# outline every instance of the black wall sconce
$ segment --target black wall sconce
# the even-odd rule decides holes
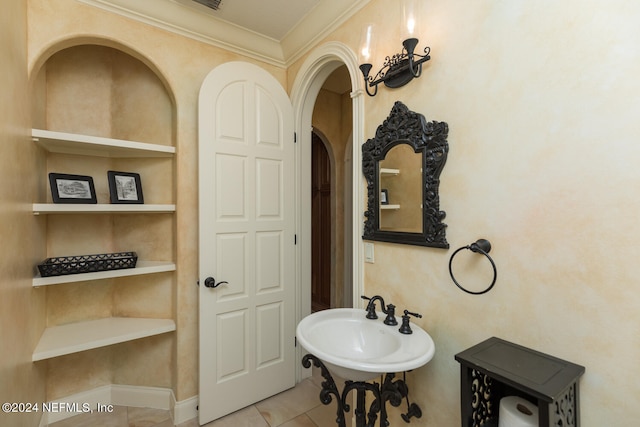
[[[389,88],[398,88],[404,86],[414,78],[420,77],[422,70],[422,64],[430,59],[430,47],[424,47],[423,54],[414,52],[419,40],[414,36],[417,31],[417,22],[421,17],[419,11],[421,0],[402,0],[403,23],[407,37],[402,43],[403,47],[402,51],[391,56],[386,56],[383,66],[376,74],[370,74],[373,65],[369,62],[374,52],[373,26],[366,27],[362,37],[360,55],[362,63],[359,67],[364,76],[366,93],[370,96],[377,95],[378,85],[382,83]],[[368,88],[375,87],[373,94]]]

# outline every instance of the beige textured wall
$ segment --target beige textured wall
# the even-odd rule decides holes
[[[138,59],[156,73],[171,98],[173,105],[172,118],[174,124],[171,135],[165,135],[159,143],[174,143],[177,151],[173,172],[168,174],[169,179],[175,173],[173,189],[177,211],[173,220],[177,238],[166,247],[155,248],[165,256],[167,250],[174,251],[177,268],[174,279],[163,278],[150,289],[131,288],[126,280],[102,287],[106,298],[112,298],[113,315],[140,314],[141,305],[131,301],[138,293],[157,296],[162,317],[167,309],[175,311],[177,331],[173,334],[120,345],[113,349],[98,349],[83,355],[72,355],[50,360],[48,383],[57,390],[48,394],[62,395],[105,383],[142,384],[152,386],[172,386],[178,402],[198,394],[198,355],[197,250],[197,102],[200,86],[205,77],[216,65],[233,60],[254,61],[214,47],[180,36],[71,0],[46,1],[33,0],[28,2],[28,64],[34,84],[37,104],[41,102],[38,90],[44,83],[35,78],[41,67],[53,54],[67,47],[83,44],[98,44],[116,48]],[[145,123],[152,119],[147,113],[152,111],[134,102],[128,102],[126,96],[119,96],[122,101],[115,108],[144,115]],[[113,123],[123,138],[134,138],[139,129],[127,127],[128,121]],[[137,221],[147,222],[150,218],[138,219],[118,218],[125,223],[114,225],[135,232]],[[268,65],[260,64],[284,85],[286,76],[284,70]],[[150,82],[147,78],[139,82],[123,79],[132,83],[123,90],[130,91]],[[159,230],[155,236],[164,235],[168,224],[151,224]],[[36,104],[34,124],[42,123],[42,113]],[[158,193],[156,203],[166,203],[167,193]],[[160,169],[149,166],[151,175],[158,176]],[[154,304],[150,303],[144,307],[154,316]],[[129,239],[145,239],[149,236],[134,234]],[[94,225],[101,227],[99,218],[94,218]],[[158,356],[157,363],[144,364]],[[126,245],[131,242],[122,240],[116,244]],[[112,90],[100,85],[96,90]],[[85,300],[88,292],[80,293]],[[149,99],[149,106],[157,103]],[[93,366],[90,360],[98,360]]]
[[[376,264],[366,265],[365,286],[367,294],[381,294],[398,306],[425,314],[418,322],[433,335],[437,348],[434,360],[410,376],[411,395],[424,409],[423,424],[435,426],[459,426],[459,372],[453,355],[493,334],[586,366],[587,371],[580,384],[583,426],[634,425],[640,414],[634,398],[640,394],[638,382],[640,295],[635,269],[640,233],[636,224],[638,205],[631,192],[640,182],[638,136],[640,42],[637,27],[640,5],[632,0],[582,0],[522,2],[478,2],[434,0],[424,3],[422,39],[432,47],[432,59],[426,66],[422,78],[399,90],[381,89],[376,98],[366,98],[365,134],[370,137],[398,99],[430,120],[449,122],[451,152],[441,177],[441,208],[447,212],[449,251],[376,243]],[[29,0],[28,62],[30,71],[62,47],[95,38],[124,47],[160,73],[175,98],[175,114],[177,229],[176,331],[174,388],[178,401],[197,394],[197,194],[193,183],[197,182],[196,110],[198,89],[206,74],[218,64],[239,58],[230,53],[92,8],[71,0]],[[18,201],[14,204],[2,204],[3,240],[9,223],[16,241],[3,245],[5,258],[14,262],[3,266],[2,294],[14,292],[10,307],[1,311],[2,338],[20,342],[9,330],[12,321],[29,324],[27,336],[42,326],[45,308],[24,274],[37,260],[14,255],[35,227],[23,204],[32,202],[29,192],[3,185],[1,196]],[[36,187],[31,174],[35,155],[20,145],[27,141],[28,106],[24,100],[24,76],[11,67],[2,67],[0,85],[15,92],[3,91],[2,143],[17,154],[0,157],[2,177]],[[451,251],[480,237],[491,239],[499,276],[495,289],[485,296],[475,297],[460,292],[448,278],[447,265]],[[390,25],[400,14],[382,0],[374,0],[328,38],[358,49],[359,30],[368,21],[378,24],[378,51],[387,54],[399,50],[397,30]],[[41,375],[28,360],[36,339],[35,335],[3,359],[2,384],[22,384],[1,388],[6,398],[44,398]],[[21,44],[23,3],[12,13],[3,14],[2,46],[14,51]],[[471,287],[481,287],[487,278],[487,266],[470,260],[457,274]],[[281,83],[292,84],[302,59],[285,71],[263,64]],[[6,60],[20,63],[23,50]],[[31,245],[23,253],[41,255]],[[23,372],[34,380],[25,385]],[[29,316],[21,307],[34,309]]]
[[[0,359],[0,402],[42,402],[45,397],[44,368],[31,363],[31,355],[45,322],[44,293],[31,288],[32,267],[43,253],[35,219],[30,210],[30,205],[36,196],[35,192],[36,184],[33,169],[40,166],[35,154],[35,148],[30,139],[30,117],[27,73],[27,27],[26,0],[5,3],[0,18],[0,120],[0,178],[2,182],[0,189],[0,344],[2,349]],[[38,425],[40,413],[6,413],[2,411],[0,415],[0,425],[17,427]]]
[[[640,285],[637,278],[638,239],[637,213],[640,206],[633,193],[640,183],[640,123],[636,118],[640,109],[640,35],[637,24],[640,5],[632,0],[583,0],[520,2],[480,2],[435,0],[424,2],[422,43],[432,46],[432,58],[419,79],[398,90],[381,89],[375,98],[366,98],[365,136],[370,137],[398,99],[430,120],[446,121],[450,127],[448,161],[441,176],[440,202],[447,215],[449,250],[375,243],[375,264],[365,264],[365,290],[368,295],[379,294],[402,309],[407,308],[425,315],[417,322],[432,334],[436,344],[436,358],[410,376],[411,396],[424,408],[423,426],[459,426],[459,367],[453,355],[493,335],[584,365],[587,370],[580,383],[582,426],[635,426],[640,415],[636,399],[640,395],[639,366]],[[448,261],[452,251],[483,236],[494,245],[491,253],[498,267],[498,281],[493,291],[483,296],[469,296],[456,288],[448,275]],[[377,24],[378,52],[389,55],[399,49],[398,30],[391,25],[400,14],[384,0],[375,0],[327,39],[341,41],[356,50],[359,35],[353,30],[371,22]],[[470,288],[479,289],[489,280],[489,264],[462,253],[456,276]],[[290,68],[292,80],[300,62]]]

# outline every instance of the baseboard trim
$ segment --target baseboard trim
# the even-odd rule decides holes
[[[43,411],[39,427],[45,427],[49,424],[69,418],[83,412],[94,411],[101,405],[113,405],[137,407],[147,407],[157,409],[169,410],[175,425],[179,424],[197,417],[198,396],[195,396],[179,402],[175,400],[174,392],[170,389],[152,387],[121,385],[107,385],[85,391],[49,402],[51,408],[57,409],[49,412]]]
[[[122,406],[145,407],[167,410],[171,410],[171,405],[175,400],[171,389],[138,386],[118,385],[111,385],[111,404]]]
[[[174,424],[177,425],[192,419],[197,418],[198,414],[198,396],[194,396],[179,402],[174,401],[173,412],[173,416]]]
[[[106,385],[90,390],[71,395],[64,398],[50,401],[46,403],[49,409],[42,408],[42,418],[39,426],[47,426],[48,424],[63,420],[79,414],[85,412],[96,410],[99,404],[103,405],[107,404],[111,404],[111,385]]]

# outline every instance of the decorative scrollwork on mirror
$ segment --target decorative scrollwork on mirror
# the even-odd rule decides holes
[[[447,214],[439,208],[439,178],[446,161],[448,150],[448,123],[435,121],[427,122],[423,115],[410,110],[402,103],[398,101],[394,105],[389,115],[377,129],[375,137],[367,140],[363,147],[363,172],[367,181],[368,205],[365,217],[363,239],[449,249],[445,234],[446,226],[442,221]],[[420,167],[422,172],[409,179],[419,181],[415,185],[417,189],[415,200],[407,199],[405,194],[414,183],[398,180],[383,184],[381,175],[391,171],[392,175],[406,179]],[[387,156],[392,149],[404,145],[403,150],[421,157],[416,163],[412,160],[389,160],[392,156]],[[403,227],[409,222],[410,214],[407,213],[411,207],[416,208],[421,215],[416,228]],[[400,167],[392,170],[386,165],[390,161],[398,162]],[[394,200],[404,200],[396,205]],[[384,189],[384,201],[380,198]],[[403,173],[403,165],[407,170]]]

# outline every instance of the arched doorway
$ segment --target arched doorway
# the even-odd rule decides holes
[[[361,199],[363,183],[360,167],[361,161],[360,143],[354,143],[364,139],[364,95],[363,84],[355,53],[349,48],[340,42],[328,42],[311,52],[301,67],[291,90],[299,148],[297,155],[297,190],[300,203],[297,209],[299,231],[301,238],[296,248],[299,268],[297,279],[299,284],[297,315],[298,321],[311,312],[311,179],[310,175],[311,153],[311,132],[312,116],[318,94],[327,77],[336,69],[342,65],[347,67],[351,83],[350,93],[352,114],[351,154],[350,159],[352,167],[350,171],[353,188],[353,209],[349,219],[351,223],[352,243],[349,257],[351,262],[349,286],[351,295],[359,295],[362,291],[363,252],[361,238],[362,221],[358,212],[363,212],[363,203]],[[303,375],[301,365],[298,369],[298,381]],[[297,346],[298,356],[302,357],[303,348]],[[352,298],[353,304],[360,300]]]
[[[351,265],[352,243],[350,222],[352,215],[351,164],[345,169],[352,154],[349,142],[353,131],[351,100],[352,85],[346,65],[341,65],[326,78],[315,101],[313,113],[312,154],[312,179],[323,182],[312,183],[312,201],[318,203],[323,197],[324,203],[324,215],[312,217],[312,268],[312,311],[328,308],[352,307],[352,292]],[[324,229],[324,237],[318,232]]]

